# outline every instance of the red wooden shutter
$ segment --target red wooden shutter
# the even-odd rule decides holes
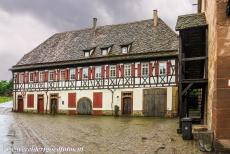
[[[33,82],[36,82],[36,72],[33,72]]]
[[[135,77],[135,64],[132,64],[131,67],[131,73],[132,77]]]
[[[95,67],[93,65],[92,70],[92,79],[95,79]]]
[[[69,80],[69,69],[67,67],[65,70],[65,79],[66,81]]]
[[[56,78],[57,74],[57,72],[58,71],[54,70],[54,81],[58,80],[57,79],[57,76]]]
[[[57,73],[57,81],[61,80],[60,79],[60,70],[58,68]]]
[[[140,76],[141,78],[141,64],[138,64],[138,72],[137,70],[138,74],[137,72],[139,78]]]
[[[82,76],[83,68],[80,68],[79,75],[79,79],[82,80]]]
[[[78,80],[78,68],[75,68],[75,79]]]
[[[68,107],[71,108],[76,108],[76,93],[68,93]]]
[[[171,73],[171,61],[167,61],[167,75],[170,75]]]
[[[102,92],[94,92],[93,95],[93,108],[102,108]]]
[[[149,75],[150,77],[153,76],[153,69],[151,61],[149,64]]]
[[[154,66],[155,64],[155,75],[159,75],[159,62],[155,62]]]
[[[16,83],[19,83],[19,73],[16,73],[15,80]]]
[[[122,79],[124,76],[124,65],[122,64],[120,68],[121,74]]]
[[[102,64],[101,71],[101,76],[103,80],[104,78],[105,66],[103,65]]]
[[[91,77],[91,67],[88,67],[88,78],[90,81]]]
[[[47,83],[48,79],[48,71],[45,71],[45,80]]]
[[[27,72],[25,72],[24,80],[26,84],[29,82],[29,73]]]
[[[109,76],[109,66],[106,66],[106,77],[108,80]]]
[[[33,108],[34,106],[34,94],[28,94],[27,97],[27,107],[29,108]]]
[[[116,66],[116,77],[119,78],[120,65],[118,63]]]

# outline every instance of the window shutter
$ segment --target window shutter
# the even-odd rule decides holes
[[[15,80],[16,83],[19,83],[19,73],[16,73]]]
[[[33,72],[33,82],[36,82],[36,72]]]
[[[29,108],[33,108],[34,106],[34,94],[28,94],[27,97],[27,107]]]
[[[45,80],[47,83],[48,79],[48,71],[45,71]]]
[[[140,76],[141,78],[141,64],[138,64],[138,74],[137,72],[139,78]]]
[[[61,80],[60,79],[60,70],[58,68],[57,73],[57,81]]]
[[[82,80],[82,74],[83,68],[80,68],[79,77],[80,80]]]
[[[121,73],[121,77],[123,78],[124,76],[124,65],[122,64],[120,69]]]
[[[71,108],[76,108],[76,93],[68,93],[68,107]]]
[[[101,74],[103,80],[104,78],[105,66],[103,64],[101,68]]]
[[[95,79],[95,67],[93,65],[92,70],[92,79]]]
[[[155,75],[157,75],[158,77],[159,73],[159,62],[155,62],[154,66],[155,64]]]
[[[66,81],[69,80],[69,69],[67,67],[65,70],[65,79]]]
[[[171,60],[167,61],[167,75],[170,75],[171,73],[171,61],[169,61]]]
[[[24,79],[26,84],[29,82],[29,74],[30,73],[26,72],[25,73]]]
[[[131,67],[131,76],[134,77],[135,77],[135,64],[132,64]]]
[[[116,66],[116,77],[119,78],[120,65],[118,63]]]
[[[57,72],[58,71],[54,70],[54,80],[55,82],[57,80],[56,75],[57,77]]]
[[[79,72],[78,74],[78,68],[75,68],[75,79],[78,80],[78,76]]]
[[[94,92],[93,95],[93,108],[102,108],[102,92]]]
[[[108,80],[109,76],[109,66],[106,66],[106,77]]]
[[[149,64],[149,75],[150,77],[153,76],[153,69],[151,61]]]
[[[91,67],[88,67],[88,78],[90,81],[91,77]]]
[[[35,82],[39,82],[39,72],[38,71],[34,74],[36,74],[36,78],[35,76],[36,80]]]

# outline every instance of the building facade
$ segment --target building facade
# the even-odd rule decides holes
[[[177,34],[170,29],[157,15],[157,11],[154,11],[154,19],[139,21],[125,24],[101,26],[97,26],[97,19],[94,18],[92,28],[55,34],[43,43],[23,57],[16,65],[11,68],[14,79],[14,111],[23,112],[54,113],[82,114],[105,115],[113,115],[115,106],[119,106],[119,115],[158,116],[177,116],[177,85],[178,77],[177,73],[178,40]]]

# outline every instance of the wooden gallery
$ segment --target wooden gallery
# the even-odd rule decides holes
[[[23,112],[56,113],[104,115],[110,115],[114,114],[114,107],[118,106],[120,115],[158,116],[162,117],[169,116],[177,116],[177,106],[178,60],[178,35],[158,17],[156,9],[153,13],[153,19],[115,25],[97,26],[97,19],[94,17],[92,28],[88,28],[81,30],[59,33],[55,34],[23,57],[16,65],[11,68],[14,80],[14,111]]]

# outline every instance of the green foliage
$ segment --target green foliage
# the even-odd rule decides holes
[[[12,97],[4,97],[0,96],[0,103],[8,102],[12,100]]]
[[[12,94],[13,87],[13,83],[12,80],[8,81],[2,80],[4,81],[0,81],[0,96],[11,96]]]

